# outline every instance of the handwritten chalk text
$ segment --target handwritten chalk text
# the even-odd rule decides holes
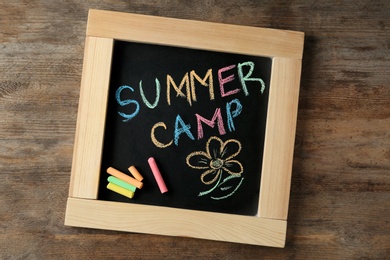
[[[185,122],[178,113],[175,119],[173,126],[168,126],[163,122],[158,122],[151,128],[151,140],[156,147],[163,148],[169,147],[173,144],[179,146],[179,139],[185,136],[191,140],[195,140],[195,135],[198,141],[204,137],[204,127],[217,128],[219,135],[225,135],[227,131],[231,132],[235,131],[236,127],[233,120],[241,114],[243,106],[237,97],[232,100],[227,102],[225,106],[216,108],[212,116],[207,117],[198,113],[194,113],[194,117],[196,122],[196,127],[192,128],[188,122]],[[242,91],[245,97],[250,95],[247,84],[249,82],[257,82],[255,91],[259,91],[262,95],[266,87],[264,81],[260,78],[252,76],[255,66],[254,62],[247,61],[242,63],[234,64],[221,68],[217,70],[219,95],[222,99],[228,97],[235,95]],[[173,95],[177,98],[184,98],[186,103],[191,106],[198,101],[197,92],[197,87],[204,87],[208,88],[208,100],[215,100],[215,91],[213,75],[213,69],[209,68],[203,77],[193,70],[185,73],[180,81],[175,81],[171,75],[167,74],[166,79],[166,102],[169,107],[175,101],[171,99]],[[146,98],[143,83],[142,79],[138,83],[140,100],[128,98],[135,95],[135,90],[130,86],[125,85],[121,86],[116,90],[115,97],[118,104],[122,107],[126,107],[126,112],[118,111],[118,114],[122,117],[122,121],[125,122],[132,120],[139,114],[141,107],[139,100],[144,104],[146,108],[151,109],[157,108],[162,99],[161,92],[161,84],[159,79],[155,77],[155,94],[154,98]],[[162,131],[172,131],[172,138],[164,141],[157,137]]]

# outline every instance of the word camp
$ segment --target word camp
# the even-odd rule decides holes
[[[242,91],[246,97],[250,95],[246,82],[258,82],[261,93],[263,93],[266,85],[261,78],[251,77],[255,67],[254,62],[247,61],[242,63],[234,64],[221,68],[217,70],[219,91],[221,98],[232,96]],[[203,77],[199,76],[194,70],[185,73],[180,83],[178,85],[168,73],[166,77],[166,101],[169,107],[172,103],[171,97],[172,93],[176,93],[176,97],[185,98],[189,106],[192,106],[193,102],[197,102],[196,85],[200,85],[208,88],[209,95],[208,96],[210,101],[215,99],[213,72],[213,68],[209,68]],[[178,146],[180,136],[185,135],[192,140],[196,140],[191,130],[191,125],[184,122],[180,114],[177,114],[174,125],[173,138],[168,142],[163,143],[156,138],[156,134],[157,129],[166,131],[168,126],[163,122],[158,122],[151,128],[151,139],[156,147],[163,148],[173,145]],[[130,114],[118,111],[118,114],[123,118],[122,121],[127,122],[133,119],[138,115],[141,108],[140,102],[134,99],[124,98],[136,91],[131,86],[123,85],[116,90],[115,97],[118,104],[122,107],[132,105],[135,110]],[[195,114],[197,125],[197,140],[204,138],[203,129],[203,124],[207,125],[212,128],[217,127],[220,135],[226,134],[221,108],[216,108],[211,119],[208,119],[197,113]],[[226,103],[224,109],[226,116],[227,127],[230,132],[235,131],[234,118],[240,115],[242,111],[242,103],[236,98]],[[156,95],[154,101],[150,102],[145,96],[143,88],[142,80],[139,81],[139,93],[143,104],[149,109],[153,109],[157,108],[161,100],[161,84],[158,78],[155,78],[155,90]],[[237,70],[238,80],[238,88],[232,87],[232,83],[237,83],[233,69]]]

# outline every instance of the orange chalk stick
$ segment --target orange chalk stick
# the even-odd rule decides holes
[[[128,168],[128,169],[133,176],[136,180],[141,181],[143,180],[143,177],[142,176],[136,168],[135,166],[132,166]]]
[[[143,183],[133,178],[132,177],[121,172],[112,167],[110,167],[107,169],[107,173],[120,179],[140,189],[143,187]]]

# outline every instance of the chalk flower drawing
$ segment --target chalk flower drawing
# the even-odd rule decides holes
[[[241,151],[241,143],[234,139],[230,139],[224,142],[218,137],[212,136],[207,142],[205,151],[196,151],[189,154],[186,159],[187,165],[195,169],[204,170],[200,177],[201,180],[204,184],[209,185],[214,184],[212,188],[206,191],[200,192],[198,196],[203,196],[210,193],[219,188],[219,190],[224,192],[224,196],[211,196],[212,199],[219,200],[232,196],[240,186],[244,178],[240,175],[243,173],[243,167],[241,163],[234,159]],[[236,178],[241,178],[236,186],[237,187],[229,186],[230,180]],[[226,177],[223,177],[224,173],[228,173]]]

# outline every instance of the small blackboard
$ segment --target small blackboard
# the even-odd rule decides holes
[[[115,41],[114,45],[105,130],[99,193],[99,199],[153,205],[247,215],[257,215],[259,192],[270,77],[272,61],[270,58],[165,46],[121,41]],[[133,164],[144,177],[144,187],[136,192],[132,200],[107,190],[107,167],[113,167],[128,173],[127,168]],[[168,188],[169,192],[161,195],[147,161],[150,156],[155,158]]]
[[[284,247],[287,231],[287,218],[295,135],[304,34],[299,32],[186,20],[98,10],[89,10],[72,169],[64,224],[71,226],[186,237],[279,247]],[[108,190],[106,169],[110,166],[129,175],[128,168],[134,165],[144,177],[142,189],[137,189],[131,200]],[[169,192],[161,193],[148,164],[150,156],[155,158]],[[108,186],[118,190],[119,186]],[[127,192],[129,198],[134,194]]]

